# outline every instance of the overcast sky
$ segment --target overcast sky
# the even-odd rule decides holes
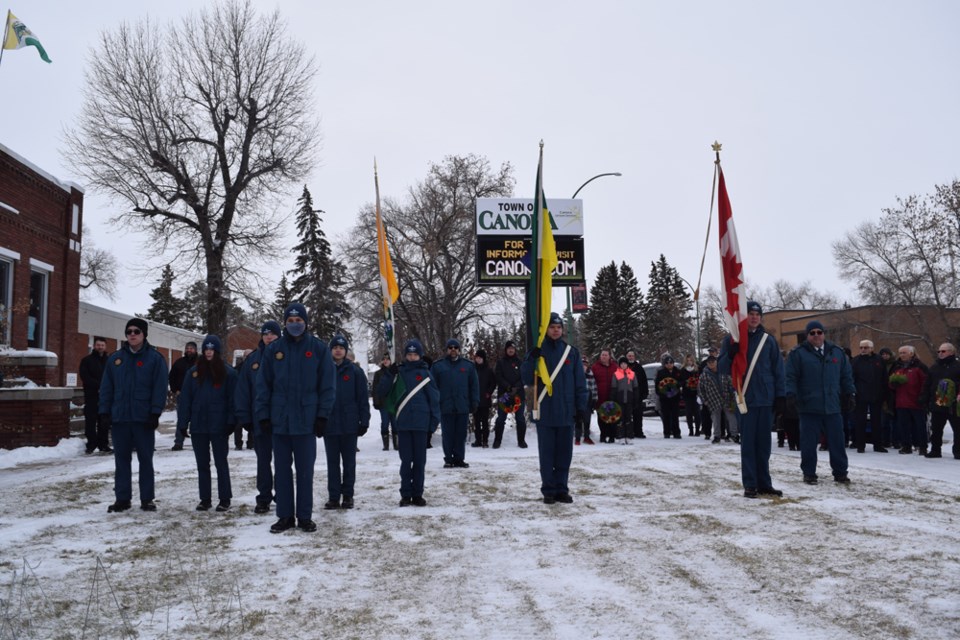
[[[645,287],[650,264],[662,252],[683,277],[696,283],[710,206],[714,139],[723,143],[722,159],[748,280],[763,287],[781,278],[797,283],[807,280],[856,304],[853,287],[837,278],[830,242],[894,204],[897,196],[928,192],[960,175],[959,3],[951,1],[899,2],[592,2],[535,1],[421,2],[285,0],[257,3],[265,11],[277,6],[320,65],[315,91],[323,135],[321,163],[307,182],[333,240],[350,228],[360,207],[373,200],[372,163],[377,156],[383,196],[400,196],[446,155],[475,153],[515,167],[518,197],[533,196],[539,140],[545,140],[545,190],[549,197],[568,197],[588,178],[602,172],[622,171],[623,176],[598,179],[583,190],[587,282],[604,263],[628,261]],[[26,0],[9,7],[41,40],[54,64],[45,64],[32,48],[5,52],[0,70],[3,92],[0,142],[61,179],[78,181],[63,160],[62,132],[77,116],[86,61],[96,54],[98,31],[145,18],[162,25],[208,2],[172,0],[162,2]],[[144,263],[143,240],[106,224],[117,207],[88,189],[84,216],[96,245],[111,248],[125,267],[118,301],[90,300],[129,313],[146,312],[155,280],[129,276],[129,267]],[[714,222],[702,281],[718,286],[719,260]],[[296,193],[285,206],[293,212]]]

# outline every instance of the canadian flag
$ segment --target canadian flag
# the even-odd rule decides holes
[[[719,178],[718,201],[719,227],[719,245],[724,286],[722,290],[723,314],[724,323],[731,336],[731,342],[740,343],[742,336],[745,342],[748,331],[747,322],[747,302],[741,253],[732,215],[732,210],[726,188],[722,169],[718,164]],[[732,364],[731,373],[739,402],[743,404],[742,391],[743,380],[747,370],[747,348],[738,348]]]

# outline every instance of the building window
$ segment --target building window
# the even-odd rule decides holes
[[[13,262],[0,257],[0,344],[10,345],[11,296],[12,286]]]
[[[28,314],[28,347],[41,349],[45,348],[46,343],[45,339],[46,331],[47,303],[48,273],[32,270],[30,278],[30,304]]]

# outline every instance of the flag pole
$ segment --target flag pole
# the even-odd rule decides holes
[[[384,306],[384,336],[388,346],[391,362],[395,362],[395,339],[396,335],[393,308],[393,302],[388,283],[383,272],[384,257],[388,249],[386,241],[386,234],[381,215],[377,162],[374,157],[375,192],[376,196],[377,246],[378,258],[378,272],[380,277],[382,302]]]
[[[542,242],[542,221],[540,220],[545,203],[541,202],[542,192],[542,171],[544,143],[542,139],[539,144],[539,155],[536,190],[532,223],[531,227],[535,232],[534,242]],[[543,265],[542,256],[542,248],[539,244],[536,248],[537,254],[536,283],[533,296],[535,301],[535,315],[537,322],[541,324],[542,304],[541,278]],[[539,420],[539,391],[538,386],[539,356],[533,367],[533,385],[534,393],[532,415],[534,420]],[[532,328],[533,348],[539,348],[539,324]]]
[[[12,15],[12,11],[8,9],[8,14],[6,20],[2,38],[0,38],[0,64],[2,64],[2,59],[6,41],[10,27],[10,20]]]

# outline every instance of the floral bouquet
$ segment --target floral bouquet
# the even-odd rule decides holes
[[[606,401],[600,405],[600,406],[597,410],[599,420],[607,424],[617,423],[622,417],[622,411],[620,406],[614,401]]]
[[[667,398],[674,398],[680,391],[679,385],[676,379],[672,377],[665,377],[658,383],[658,390],[661,395]]]
[[[900,386],[906,383],[908,380],[907,376],[902,373],[896,372],[891,374],[889,378],[889,382],[891,386],[896,387]]]
[[[522,405],[521,398],[517,395],[508,392],[498,397],[498,408],[506,414],[514,413],[520,409]]]
[[[939,407],[949,407],[953,405],[956,400],[957,394],[957,388],[955,382],[949,379],[942,379],[938,384],[935,394],[935,404]]]

